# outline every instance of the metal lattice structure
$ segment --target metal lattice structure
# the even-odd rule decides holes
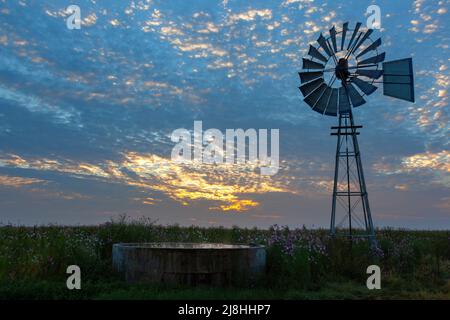
[[[383,83],[383,95],[414,102],[414,90],[412,62],[411,58],[385,62],[385,52],[380,52],[381,38],[372,41],[373,29],[362,30],[360,22],[356,23],[354,29],[349,29],[349,23],[345,22],[339,31],[334,25],[329,31],[328,37],[320,34],[316,44],[309,46],[308,57],[303,58],[303,71],[299,72],[301,84],[299,88],[307,105],[320,114],[338,117],[338,126],[333,126],[331,135],[337,136],[337,144],[330,230],[332,236],[344,235],[350,238],[359,237],[367,237],[375,244],[375,234],[357,137],[362,126],[354,124],[352,109],[360,106],[366,103],[365,98],[377,90],[376,84]],[[382,76],[383,80],[379,81]]]

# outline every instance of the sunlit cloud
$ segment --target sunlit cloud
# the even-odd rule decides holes
[[[167,27],[162,27],[161,30],[161,34],[166,35],[183,35],[184,33],[176,27],[169,26]]]
[[[383,174],[390,175],[409,174],[416,175],[420,173],[425,174],[429,174],[428,183],[438,183],[450,187],[450,151],[446,150],[443,150],[439,152],[427,152],[401,158],[399,162],[392,159],[385,158],[384,161],[376,163],[373,167],[376,172]],[[420,181],[427,182],[426,178],[422,177]]]
[[[405,191],[409,189],[409,186],[406,184],[396,184],[394,187],[394,189],[402,191]]]
[[[40,179],[25,177],[21,177],[5,175],[0,175],[0,187],[6,187],[18,189],[20,188],[28,193],[39,196],[41,198],[47,198],[67,200],[81,200],[90,199],[90,196],[81,194],[76,192],[69,192],[57,190],[57,191],[49,185],[49,181]]]
[[[240,20],[247,21],[252,21],[256,19],[258,17],[262,19],[271,19],[272,17],[272,11],[269,9],[252,9],[245,12],[235,13],[237,14],[232,14],[229,16],[229,20],[234,23],[235,22]]]
[[[269,177],[260,175],[256,170],[256,166],[251,164],[241,165],[218,164],[213,166],[193,161],[183,165],[155,155],[143,155],[135,153],[129,153],[121,166],[133,172],[143,180],[136,182],[131,180],[131,184],[137,183],[163,192],[174,200],[187,204],[191,200],[207,200],[225,203],[218,207],[224,211],[244,211],[251,207],[258,206],[257,202],[250,199],[241,198],[247,194],[262,194],[272,192],[290,192],[283,187],[279,181],[274,181]],[[153,186],[144,182],[153,179],[159,180]]]
[[[450,173],[450,151],[444,150],[436,153],[429,152],[418,154],[412,156],[406,157],[402,159],[402,165],[406,170],[425,169],[438,170],[444,172]]]
[[[38,184],[45,183],[45,180],[42,180],[33,178],[17,177],[4,175],[0,175],[0,186],[4,186],[18,188],[24,186],[28,186],[34,184]]]
[[[213,33],[218,33],[220,28],[213,23],[211,22],[207,22],[205,28],[201,29],[196,32],[204,34]]]
[[[83,26],[87,27],[95,25],[97,21],[97,15],[95,13],[91,13],[93,14],[90,14],[81,20],[82,27]]]
[[[247,198],[246,195],[264,194],[275,192],[293,192],[284,187],[280,180],[276,180],[268,176],[259,175],[257,164],[218,164],[214,165],[204,164],[194,161],[186,163],[180,163],[152,154],[142,154],[130,152],[123,155],[123,160],[119,162],[105,161],[99,164],[80,163],[69,160],[37,159],[26,159],[17,155],[8,155],[0,159],[0,166],[47,171],[53,171],[71,175],[81,178],[96,178],[107,182],[124,184],[129,186],[161,192],[170,198],[185,205],[189,205],[196,201],[209,201],[219,205],[210,205],[211,209],[226,211],[245,211],[259,205],[257,201]],[[155,204],[148,197],[141,202],[147,204]]]
[[[117,19],[112,19],[114,20],[110,20],[109,22],[112,26],[116,27],[120,25],[122,23]]]

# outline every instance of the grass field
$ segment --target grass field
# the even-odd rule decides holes
[[[5,225],[0,227],[0,299],[450,299],[450,231],[412,231],[387,229],[377,230],[380,250],[371,251],[367,242],[362,240],[350,244],[346,239],[330,239],[325,230],[290,229],[276,225],[268,230],[234,228],[230,229],[170,226],[159,226],[148,220],[129,221],[125,218],[98,226],[49,226],[27,227]],[[113,243],[143,241],[219,242],[226,243],[256,243],[267,245],[267,275],[252,287],[206,288],[170,287],[159,285],[129,285],[113,272],[111,265],[111,251]],[[382,290],[367,290],[366,285],[366,267],[372,264],[380,265],[382,272]],[[66,285],[66,267],[72,264],[80,266],[82,273],[82,290],[67,290]]]

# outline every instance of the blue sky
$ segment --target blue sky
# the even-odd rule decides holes
[[[164,223],[211,225],[268,226],[274,224],[328,226],[331,203],[330,190],[333,175],[335,139],[329,135],[329,127],[336,124],[336,118],[323,116],[311,111],[302,100],[298,89],[302,58],[321,32],[327,32],[331,26],[366,21],[366,7],[376,3],[381,9],[381,27],[376,36],[381,36],[388,61],[413,56],[417,99],[414,104],[383,96],[381,88],[368,98],[369,102],[353,112],[357,123],[363,125],[359,139],[375,225],[414,228],[450,228],[450,168],[448,90],[449,82],[449,1],[322,1],[302,0],[268,1],[0,1],[0,222],[25,224],[44,223],[84,224],[101,223],[124,212],[132,217],[146,216]],[[171,132],[178,128],[192,129],[194,120],[202,120],[204,128],[276,128],[280,130],[280,171],[274,176],[261,176],[247,165],[219,166],[174,163],[169,157],[174,144],[170,139]],[[81,9],[81,30],[67,30],[65,7],[76,3]]]

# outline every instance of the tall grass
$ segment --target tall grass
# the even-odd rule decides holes
[[[161,226],[148,219],[128,220],[125,216],[120,219],[98,226],[78,226],[74,227],[53,225],[30,227],[5,225],[0,227],[0,285],[11,288],[25,281],[61,281],[66,278],[65,272],[68,265],[77,264],[83,271],[83,281],[90,281],[94,283],[112,283],[119,280],[111,268],[112,244],[120,242],[151,242],[158,241],[244,243],[255,243],[267,246],[267,273],[258,285],[262,288],[268,287],[277,290],[319,290],[331,282],[352,282],[365,283],[367,266],[373,264],[380,265],[383,275],[383,281],[392,288],[417,290],[442,288],[450,276],[450,233],[445,231],[414,231],[387,229],[376,230],[380,250],[372,251],[364,240],[350,242],[346,239],[331,239],[325,230],[291,229],[275,225],[268,230],[240,228],[236,227],[229,229],[221,228],[181,227],[177,225]]]

